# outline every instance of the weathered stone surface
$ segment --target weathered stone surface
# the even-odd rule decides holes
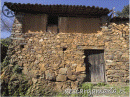
[[[77,64],[72,64],[72,66],[77,66]]]
[[[45,65],[44,63],[40,63],[39,66],[39,67],[41,71],[45,71],[46,70]]]
[[[46,79],[49,80],[55,80],[55,74],[51,72],[48,70],[46,72],[45,70]]]
[[[62,92],[62,88],[63,84],[62,82],[55,82],[55,85],[54,90],[58,92]]]
[[[72,72],[69,68],[67,71],[67,76],[71,76],[72,74]]]
[[[40,54],[38,54],[37,57],[39,58],[43,55]]]
[[[85,67],[77,66],[76,71],[77,72],[85,71],[87,69]]]
[[[74,81],[76,82],[71,82],[71,85],[72,89],[77,89],[78,87],[78,81]]]
[[[67,79],[66,75],[58,74],[57,78],[56,76],[56,81],[66,81]]]
[[[80,74],[77,76],[77,80],[82,82],[86,77],[86,74]]]
[[[55,64],[55,62],[52,66],[52,70],[53,69],[55,70],[59,68],[59,64]]]
[[[68,79],[73,80],[73,81],[77,79],[77,76],[75,75],[70,75],[69,74]]]
[[[37,75],[39,71],[34,69],[32,69],[28,71],[27,75],[32,78],[36,78]]]
[[[67,74],[67,68],[60,68],[59,73],[60,74]]]
[[[63,85],[62,89],[64,90],[69,87],[71,86],[65,83],[67,82],[64,82]]]
[[[43,42],[43,39],[40,39],[39,42]]]

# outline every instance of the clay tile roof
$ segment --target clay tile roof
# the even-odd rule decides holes
[[[102,9],[104,8],[95,7],[95,6],[90,7],[90,6],[74,5],[60,5],[62,4],[58,5],[48,5],[34,4],[26,3],[28,4],[14,3],[8,2],[4,2],[4,6],[5,4],[8,8],[17,13],[18,12],[30,13],[37,14],[43,14],[41,13],[50,14],[55,14],[69,16],[85,15],[86,16],[99,16],[99,17],[103,15],[108,15],[106,14],[110,13],[110,10],[106,8]]]
[[[110,22],[114,22],[125,21],[129,21],[129,18],[127,17],[113,17],[110,21]]]

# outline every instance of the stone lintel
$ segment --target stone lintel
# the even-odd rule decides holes
[[[104,45],[100,46],[77,46],[77,49],[101,49],[99,50],[104,49]]]

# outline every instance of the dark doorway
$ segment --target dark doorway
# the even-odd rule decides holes
[[[50,15],[48,17],[48,25],[58,25],[58,16],[54,16]]]
[[[53,15],[49,15],[47,21],[47,23],[46,32],[51,31],[49,32],[55,33],[59,33],[58,22],[58,16]]]
[[[99,50],[87,49],[83,51],[85,52],[84,53],[86,57],[85,56],[84,62],[86,65],[86,78],[83,80],[86,82],[105,82],[105,72],[104,57],[104,50]]]

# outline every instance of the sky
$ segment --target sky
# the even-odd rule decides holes
[[[28,3],[35,4],[35,3],[48,5],[52,4],[50,5],[54,4],[58,4],[73,5],[80,5],[91,6],[107,8],[111,10],[114,6],[115,7],[114,11],[122,11],[123,7],[129,4],[129,0],[1,0],[1,7],[3,6],[4,2],[8,2],[19,3],[26,3],[24,4]],[[9,36],[11,34],[8,32],[1,32],[1,38],[4,38]]]

